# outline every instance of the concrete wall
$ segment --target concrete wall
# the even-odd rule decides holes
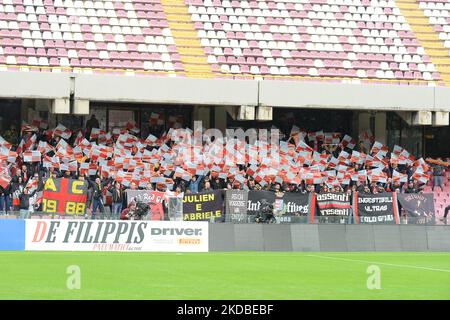
[[[27,72],[1,72],[0,77],[0,98],[39,98],[43,99],[68,98],[72,87],[75,99],[82,99],[93,101],[182,104],[201,105],[221,105],[226,106],[255,105],[278,107],[331,108],[360,110],[369,109],[384,111],[390,110],[395,111],[450,111],[450,88],[406,85],[349,84],[318,82],[290,81],[269,81],[179,78],[134,76],[92,75]]]
[[[271,225],[255,224],[210,224],[209,236],[210,246],[210,251],[344,251],[450,251],[450,226],[387,225],[321,225],[315,224],[311,225],[301,224]]]
[[[69,98],[71,84],[69,74],[61,74],[43,73],[31,72],[27,73],[23,72],[0,72],[0,98],[15,98],[46,99]]]

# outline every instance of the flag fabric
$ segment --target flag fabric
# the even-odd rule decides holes
[[[53,135],[55,136],[59,136],[62,138],[67,140],[70,139],[70,138],[72,134],[71,130],[70,130],[63,125],[62,124],[58,124],[58,125],[53,131]]]
[[[40,162],[41,160],[41,155],[40,151],[28,151],[23,153],[23,161],[26,162]]]
[[[43,196],[43,211],[47,213],[52,213],[76,215],[86,214],[86,207],[88,183],[85,181],[63,178],[58,179],[50,178],[44,183]]]

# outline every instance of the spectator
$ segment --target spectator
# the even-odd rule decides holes
[[[14,210],[15,211],[19,211],[20,203],[20,196],[23,192],[25,186],[23,182],[22,178],[20,175],[14,177],[11,185],[12,197],[12,203]]]
[[[444,215],[442,219],[441,220],[447,224],[447,217],[450,210],[450,205],[448,205],[445,209]]]
[[[96,118],[95,114],[92,114],[90,119],[86,122],[86,136],[89,141],[89,139],[90,135],[93,128],[100,128],[100,126],[98,121]]]
[[[418,190],[415,188],[414,183],[412,180],[410,180],[405,190],[405,193],[418,193]]]
[[[112,211],[113,219],[115,220],[119,220],[120,213],[122,212],[123,200],[124,200],[123,191],[121,184],[119,182],[115,182],[113,187],[110,190],[110,191],[112,195]]]
[[[128,206],[128,207],[121,212],[120,216],[120,220],[131,220],[133,216],[136,209],[136,204],[133,200]]]
[[[15,125],[11,125],[9,130],[7,130],[4,134],[3,138],[14,146],[16,146],[18,143],[18,136],[19,136]]]
[[[89,184],[90,183],[92,190],[92,213],[91,218],[95,220],[97,211],[98,210],[101,216],[101,220],[102,218],[103,220],[105,211],[103,201],[103,194],[102,192],[103,186],[101,182],[100,178],[96,178],[94,182],[88,179]]]
[[[25,219],[29,218],[30,212],[30,198],[34,196],[36,190],[31,193],[30,193],[28,188],[25,188],[21,194],[19,196],[19,205],[20,217],[21,219]]]
[[[443,191],[443,184],[444,168],[443,166],[439,164],[434,164],[436,165],[432,165],[433,171],[433,191],[434,191],[436,187],[440,187],[441,191]],[[438,161],[442,161],[442,159],[441,158],[437,158]]]
[[[201,183],[204,177],[205,176],[199,176],[201,177],[194,176],[191,181],[188,187],[189,191],[192,193],[198,193],[199,191],[199,186]]]

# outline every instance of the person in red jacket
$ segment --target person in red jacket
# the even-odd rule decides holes
[[[133,200],[128,206],[128,207],[121,212],[120,216],[120,220],[134,220],[133,215],[134,217],[134,212],[136,208],[136,204]]]

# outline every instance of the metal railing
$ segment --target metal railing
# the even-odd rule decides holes
[[[226,215],[225,217],[219,218],[214,218],[209,221],[212,223],[223,223],[246,224],[327,224],[357,224],[353,216],[345,217],[331,217],[315,216],[312,220],[310,216],[276,216],[269,221],[258,221],[257,215]],[[119,216],[113,214],[106,208],[104,213],[88,214],[74,215],[76,214],[65,214],[40,212],[28,212],[26,213],[18,211],[0,212],[0,219],[68,219],[97,220],[119,220]],[[439,219],[435,217],[428,218],[418,217],[413,217],[401,216],[398,224],[407,225],[446,225],[450,219]],[[148,214],[141,219],[144,220],[152,220],[151,214]],[[381,222],[375,224],[386,225]]]

